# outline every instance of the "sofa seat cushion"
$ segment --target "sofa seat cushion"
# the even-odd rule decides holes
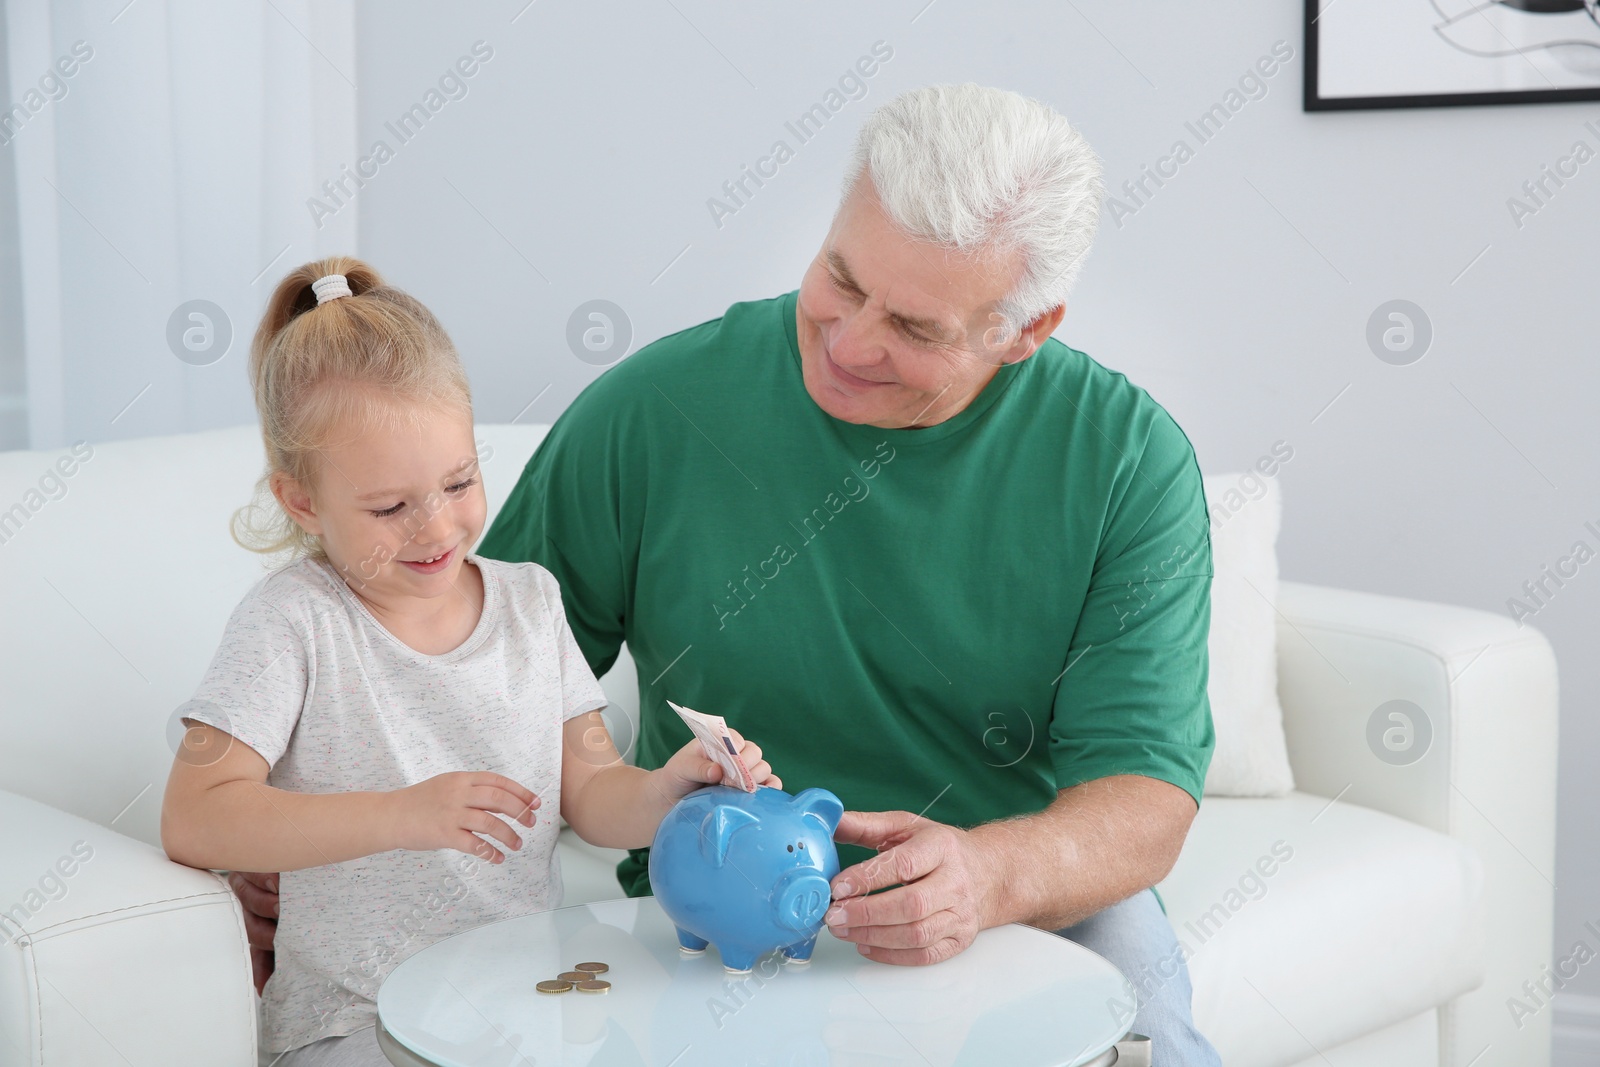
[[[1484,972],[1482,867],[1475,853],[1455,839],[1376,811],[1296,791],[1280,798],[1205,798],[1174,871],[1158,886],[1175,931],[1189,958],[1195,1020],[1231,1067],[1261,1067],[1290,1063],[1413,1016],[1480,985]],[[1162,980],[1154,974],[1128,977],[1137,984]]]
[[[561,906],[575,906],[603,900],[617,899],[626,896],[616,876],[616,865],[628,854],[626,850],[603,848],[585,842],[568,826],[563,826],[558,837],[557,855],[560,863],[564,890]]]

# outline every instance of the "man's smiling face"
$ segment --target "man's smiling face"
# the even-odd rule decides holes
[[[1003,363],[1015,362],[1031,354],[1060,319],[1059,307],[1017,334],[1007,334],[996,309],[1021,277],[1022,257],[1018,251],[964,255],[908,237],[884,214],[869,175],[864,174],[838,211],[820,252],[808,269],[800,287],[796,315],[803,376],[808,393],[823,410],[842,421],[886,427],[929,426],[950,418],[977,396]]]

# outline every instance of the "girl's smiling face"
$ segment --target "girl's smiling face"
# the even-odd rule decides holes
[[[375,419],[368,426],[334,426],[319,454],[318,482],[309,494],[285,473],[274,474],[271,487],[287,512],[308,532],[320,537],[329,560],[361,598],[393,612],[406,613],[410,597],[430,600],[452,592],[461,574],[463,559],[482,533],[487,513],[469,412],[444,407],[424,412],[412,401],[373,398],[372,403],[408,406],[403,418]]]

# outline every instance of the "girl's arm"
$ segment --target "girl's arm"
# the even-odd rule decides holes
[[[212,726],[197,723],[185,734],[184,745],[173,764],[162,806],[161,825],[162,844],[171,860],[198,868],[257,871],[290,871],[358,858],[394,847],[387,839],[385,810],[387,794],[374,792],[319,794],[294,793],[265,785],[270,765],[253,749]],[[217,759],[184,758],[195,752],[224,753]]]
[[[499,864],[505,856],[477,834],[491,835],[510,849],[520,848],[522,839],[495,812],[502,812],[531,827],[540,801],[528,788],[494,772],[450,772],[396,791],[315,794],[290,792],[265,785],[270,765],[256,750],[214,727],[194,721],[173,764],[163,802],[160,828],[163,847],[171,860],[201,869],[283,872],[337,863],[395,849],[427,850],[451,847]]]
[[[584,841],[601,847],[636,848],[649,846],[663,817],[680,798],[700,788],[721,782],[722,767],[706,757],[698,742],[693,740],[673,755],[663,767],[650,771],[626,765],[614,746],[599,711],[592,711],[565,721],[560,806],[562,815]],[[730,729],[741,756],[758,786],[783,787],[757,746]]]

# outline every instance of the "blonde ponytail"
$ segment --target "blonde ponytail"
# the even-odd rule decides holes
[[[288,274],[274,290],[252,342],[249,369],[267,460],[252,503],[234,512],[229,531],[240,546],[265,555],[327,557],[319,538],[304,531],[282,508],[270,489],[273,473],[282,472],[313,493],[322,469],[317,455],[330,444],[334,426],[349,425],[359,433],[380,421],[416,420],[442,408],[471,414],[470,388],[456,349],[437,319],[415,298],[385,283],[374,269],[353,257],[337,256],[307,263]],[[343,275],[352,294],[318,303],[312,283],[329,275]]]

